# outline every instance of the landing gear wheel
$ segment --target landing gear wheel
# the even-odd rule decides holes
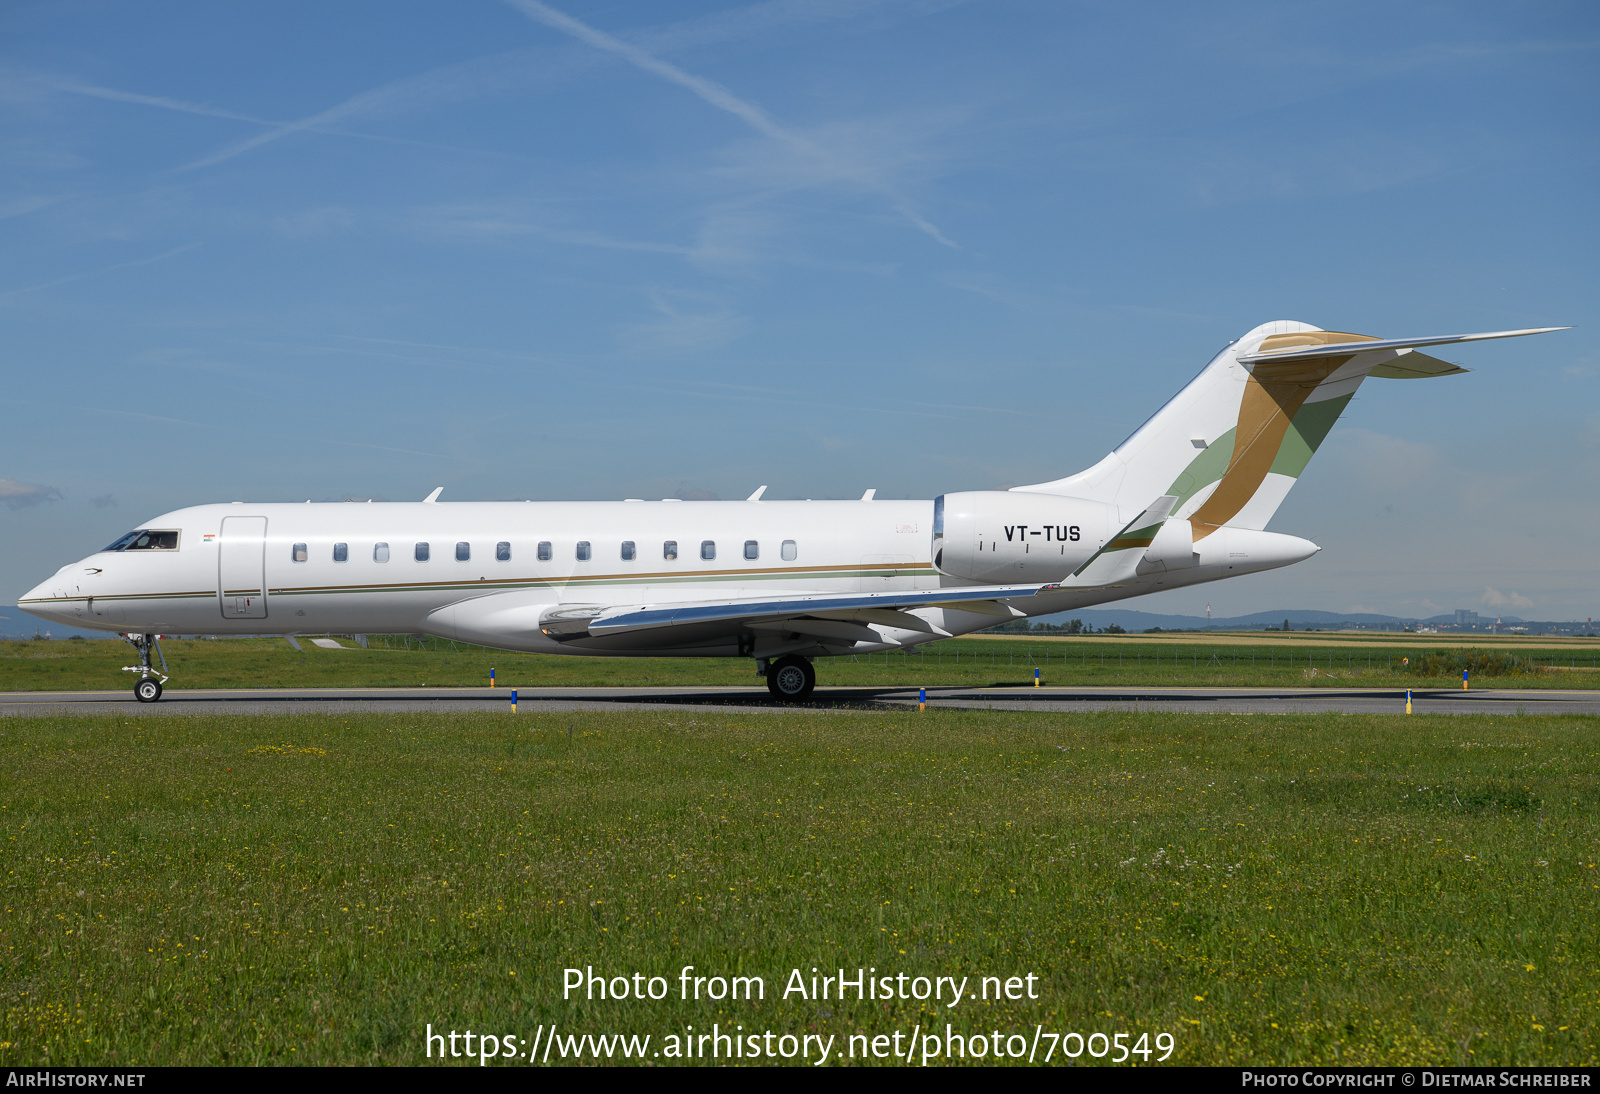
[[[164,656],[160,651],[158,635],[126,633],[119,636],[137,650],[140,656],[140,665],[124,667],[122,671],[139,674],[133,691],[138,702],[156,702],[161,696],[164,682],[169,678],[165,672],[155,670],[151,663],[152,650],[160,658],[162,670],[168,669]]]
[[[804,700],[811,694],[815,686],[815,672],[810,660],[797,656],[788,656],[771,663],[766,678],[769,691],[776,699],[792,702]]]

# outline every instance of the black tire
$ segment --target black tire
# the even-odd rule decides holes
[[[810,660],[796,656],[787,656],[770,664],[766,678],[769,691],[776,699],[791,702],[804,701],[815,688],[815,672]]]
[[[160,682],[154,678],[148,677],[139,680],[134,687],[134,693],[137,700],[146,703],[153,703],[160,699],[163,690]]]

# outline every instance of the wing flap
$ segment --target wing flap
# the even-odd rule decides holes
[[[759,633],[778,634],[791,633],[850,643],[866,642],[879,643],[883,641],[883,635],[862,624],[843,620],[802,617],[768,622],[757,622],[744,624],[748,629]]]

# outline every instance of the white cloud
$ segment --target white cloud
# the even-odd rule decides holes
[[[1382,493],[1414,489],[1436,479],[1442,463],[1437,448],[1432,444],[1408,440],[1357,427],[1336,430],[1330,439],[1340,461],[1369,488]]]
[[[30,484],[7,478],[0,478],[0,503],[4,503],[11,511],[33,506],[45,502],[59,500],[63,497],[59,488],[37,484]]]
[[[1503,593],[1489,586],[1485,586],[1482,599],[1485,604],[1492,608],[1531,608],[1535,605],[1532,600],[1515,592]]]
[[[1319,142],[1314,150],[1274,148],[1271,155],[1233,145],[1202,145],[1188,149],[1169,149],[1165,160],[1149,164],[1152,171],[1170,171],[1171,185],[1197,207],[1210,208],[1266,200],[1291,200],[1314,196],[1367,193],[1416,184],[1460,169],[1499,150],[1495,149],[1457,149],[1453,159],[1431,149],[1369,133],[1359,133],[1332,143]]]
[[[409,211],[397,222],[401,227],[431,236],[465,242],[490,243],[535,239],[566,245],[607,250],[644,252],[693,257],[702,253],[697,248],[678,243],[620,238],[559,223],[554,213],[537,203],[496,202],[487,201],[420,207]]]
[[[750,325],[748,320],[711,294],[675,290],[651,292],[649,301],[658,318],[652,321],[630,324],[624,328],[622,338],[629,351],[642,354],[669,353],[704,349],[728,343],[746,331]]]
[[[0,220],[13,218],[26,215],[44,208],[60,200],[58,196],[35,195],[8,199],[0,199]]]

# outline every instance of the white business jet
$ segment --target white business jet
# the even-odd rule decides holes
[[[572,655],[750,657],[778,699],[801,700],[815,687],[813,658],[905,648],[1023,618],[1286,566],[1320,550],[1308,540],[1263,530],[1364,378],[1428,378],[1466,371],[1420,352],[1418,347],[1544,333],[1546,328],[1439,337],[1382,339],[1282,321],[1259,326],[1218,353],[1193,381],[1103,460],[1077,475],[1004,491],[963,491],[919,501],[762,501],[762,489],[737,502],[438,503],[439,489],[421,503],[209,504],[166,513],[41,583],[18,606],[46,620],[120,633],[139,650],[135,696],[155,702],[167,677],[150,663],[162,633],[266,634],[419,633],[511,650]]]

